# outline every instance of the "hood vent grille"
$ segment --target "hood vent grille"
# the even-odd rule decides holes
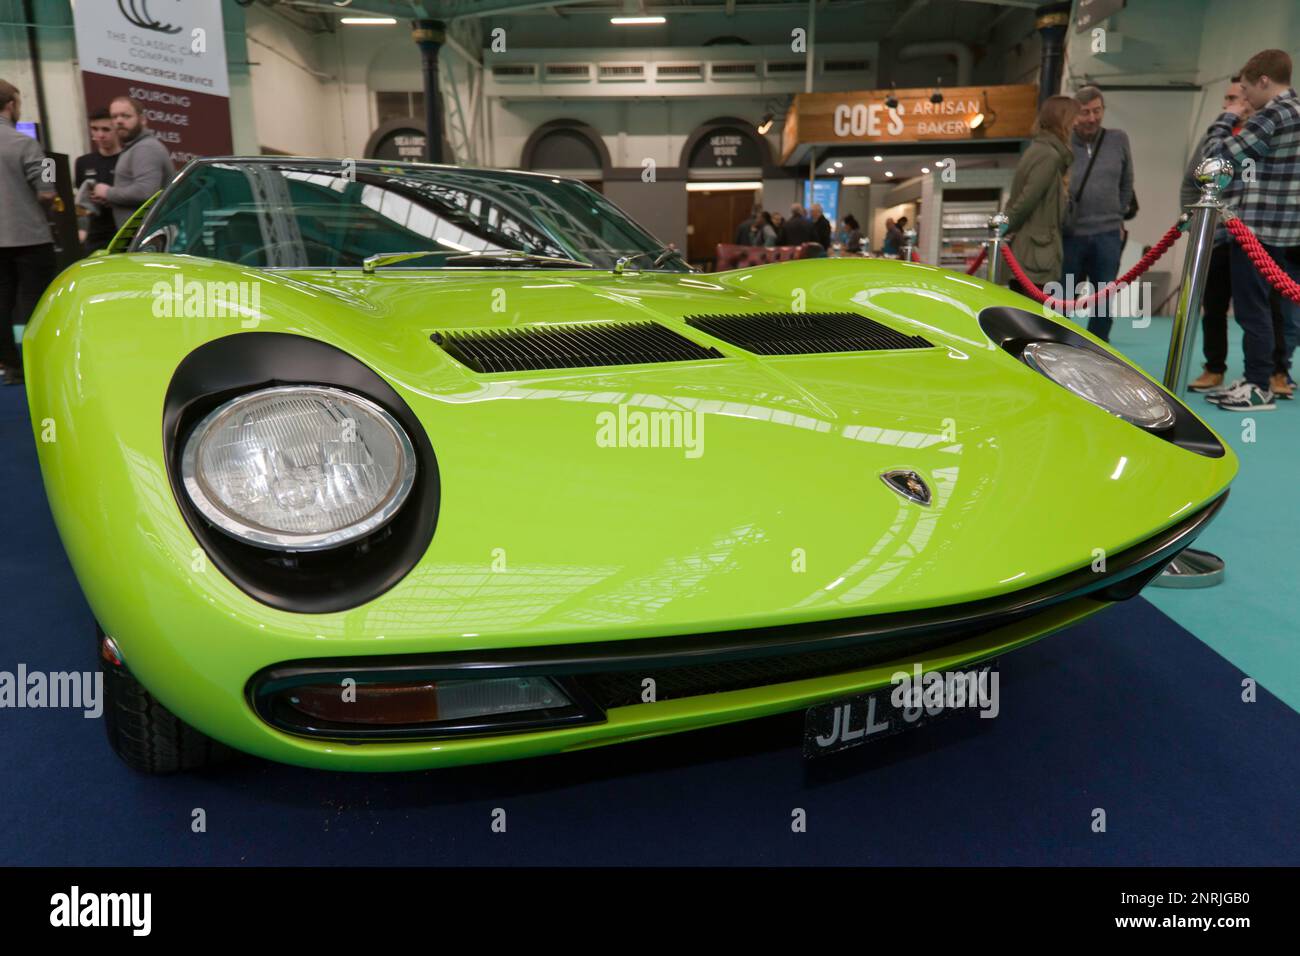
[[[482,373],[511,372],[704,360],[723,357],[717,349],[700,345],[654,322],[630,322],[447,332],[434,333],[431,338],[449,354],[473,370]]]
[[[714,337],[754,353],[764,355],[787,355],[931,348],[933,344],[920,336],[903,334],[864,316],[853,313],[755,313],[728,315],[697,315],[684,317],[687,324]]]

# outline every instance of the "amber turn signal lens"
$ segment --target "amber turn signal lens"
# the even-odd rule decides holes
[[[566,707],[573,702],[547,677],[512,677],[477,680],[423,680],[365,683],[342,677],[339,682],[303,685],[281,693],[288,705],[308,717],[331,723],[376,726],[418,725],[444,721],[494,717],[505,714]]]

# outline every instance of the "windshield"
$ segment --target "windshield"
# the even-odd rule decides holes
[[[594,190],[579,181],[501,171],[403,165],[314,161],[222,161],[198,164],[187,170],[159,201],[140,231],[132,251],[158,251],[207,257],[262,268],[359,268],[370,256],[428,250],[430,254],[383,265],[383,269],[480,266],[465,254],[479,254],[491,268],[547,268],[546,263],[516,254],[576,259],[600,269],[612,269],[621,257],[638,256],[629,268],[681,272],[689,270],[680,257],[669,256],[655,267],[665,247]]]

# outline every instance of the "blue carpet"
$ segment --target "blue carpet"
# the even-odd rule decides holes
[[[1003,660],[1001,717],[989,721],[966,715],[809,766],[800,757],[801,715],[785,715],[737,726],[511,764],[396,775],[333,774],[279,766],[251,758],[199,775],[147,779],[124,768],[108,750],[101,724],[73,711],[0,709],[0,864],[115,865],[364,864],[1136,864],[1201,865],[1300,864],[1300,715],[1265,690],[1250,705],[1240,700],[1241,671],[1140,598]],[[0,574],[13,611],[0,638],[0,670],[93,668],[92,622],[48,517],[20,389],[0,389],[0,482],[5,532]],[[795,807],[807,811],[807,833],[790,832]],[[506,810],[506,833],[490,831],[493,809]],[[1092,833],[1093,809],[1106,812],[1107,832]],[[190,831],[195,808],[206,812],[206,833]]]

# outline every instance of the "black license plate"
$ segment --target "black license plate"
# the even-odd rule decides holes
[[[964,711],[978,711],[981,707],[967,695],[964,704],[952,706],[953,701],[963,699],[946,693],[942,703],[916,706],[896,706],[893,701],[896,687],[892,685],[874,691],[813,706],[806,710],[803,753],[805,758],[817,758],[940,721]],[[992,661],[970,669],[944,673],[949,687],[961,679],[970,690],[972,677],[995,695],[997,685],[992,677],[998,670],[998,661]]]

